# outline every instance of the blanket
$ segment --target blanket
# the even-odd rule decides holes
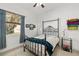
[[[49,42],[44,39],[35,38],[31,37],[32,38],[26,38],[25,41],[27,40],[35,43],[41,44],[45,46],[46,46],[47,50],[47,51],[50,57],[52,55],[52,51],[53,47]]]

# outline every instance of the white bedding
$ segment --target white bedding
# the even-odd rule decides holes
[[[46,40],[47,41],[53,46],[53,51],[55,47],[59,41],[59,38],[55,36],[50,35],[46,35]],[[45,36],[45,35],[41,34],[43,35],[40,35],[34,38],[38,38],[43,39]]]

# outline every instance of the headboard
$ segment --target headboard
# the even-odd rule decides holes
[[[55,36],[59,37],[59,18],[55,20],[42,21],[42,34],[52,35]],[[53,22],[58,22],[55,24],[51,23]],[[53,25],[52,27],[50,24],[50,23]],[[48,25],[46,27],[46,25],[47,23]],[[55,25],[55,26],[54,27],[54,25]],[[56,27],[56,25],[57,25],[57,26]],[[45,23],[46,23],[46,24],[45,24]]]

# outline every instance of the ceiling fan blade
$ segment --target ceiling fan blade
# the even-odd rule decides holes
[[[37,3],[36,3],[32,6],[35,7],[36,7]]]
[[[42,3],[41,6],[43,9],[45,7]]]

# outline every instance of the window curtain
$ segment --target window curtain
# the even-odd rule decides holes
[[[5,15],[6,11],[2,10],[0,10],[0,49],[6,48],[6,27],[5,22],[6,16],[5,18],[6,13]]]
[[[25,36],[25,25],[24,27],[25,23],[25,17],[23,16],[21,16],[21,28],[20,39],[20,43],[24,42]]]

